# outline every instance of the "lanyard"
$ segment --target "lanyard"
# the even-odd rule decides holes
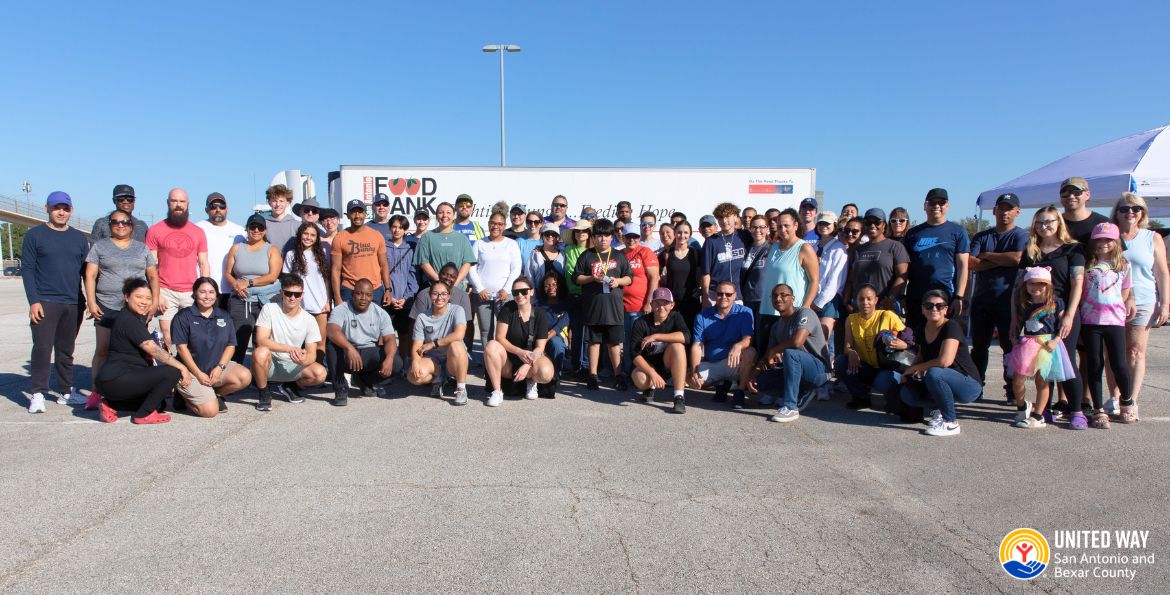
[[[603,276],[607,276],[609,267],[612,261],[613,252],[612,249],[607,252],[607,260],[602,261],[599,251],[595,248],[595,253],[597,257],[598,263],[602,265],[602,272]]]

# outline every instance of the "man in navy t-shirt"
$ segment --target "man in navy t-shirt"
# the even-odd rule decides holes
[[[1012,293],[1020,261],[1028,241],[1028,232],[1015,225],[1015,220],[1020,213],[1018,196],[1008,193],[997,197],[994,208],[995,227],[977,233],[972,240],[969,263],[975,277],[970,316],[972,341],[971,354],[981,376],[985,378],[993,330],[998,330],[999,342],[1005,357],[1012,351],[1014,341],[1011,335]],[[1006,365],[1004,371],[1005,390],[1008,398],[1014,403],[1010,378]]]
[[[920,328],[925,322],[919,306],[922,296],[931,289],[942,289],[952,296],[948,317],[957,318],[962,314],[968,274],[968,254],[970,250],[970,242],[964,227],[946,220],[949,203],[948,192],[942,188],[934,188],[927,193],[924,206],[928,221],[913,228],[908,232],[904,243],[909,256],[908,287],[906,294],[906,304],[907,324],[914,329]]]
[[[733,284],[738,296],[740,292],[739,284],[747,246],[752,244],[750,234],[743,230],[736,230],[735,226],[739,213],[738,207],[731,203],[720,203],[713,211],[720,230],[706,239],[702,249],[702,274],[700,280],[705,307],[711,307],[717,304],[713,292],[716,283],[728,281]]]

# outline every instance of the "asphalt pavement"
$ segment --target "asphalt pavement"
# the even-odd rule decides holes
[[[172,423],[156,426],[99,423],[94,412],[49,402],[47,414],[27,414],[27,362],[31,341],[20,283],[0,280],[0,448],[4,454],[0,491],[7,513],[0,517],[0,591],[19,593],[136,592],[802,592],[901,593],[1042,590],[1046,592],[1168,592],[1170,449],[1165,448],[1170,419],[1170,331],[1155,331],[1141,402],[1142,422],[1109,430],[1014,429],[998,383],[989,383],[987,399],[960,408],[962,435],[937,439],[877,411],[849,411],[842,396],[813,404],[796,424],[772,424],[764,407],[737,412],[711,402],[710,393],[690,393],[686,415],[670,415],[667,401],[642,405],[633,394],[564,383],[556,400],[509,399],[490,409],[480,399],[458,408],[397,381],[386,399],[351,398],[348,408],[332,408],[323,389],[303,404],[277,403],[269,414],[253,410],[254,390],[232,397],[229,412],[209,421],[179,414]],[[1139,551],[1104,548],[1062,549],[1066,553],[1132,555],[1127,564],[1057,561],[1054,537],[1062,530],[1148,530],[1147,546]],[[1049,569],[1031,582],[1014,580],[1001,569],[998,546],[1008,532],[1023,527],[1039,530],[1054,547]],[[94,330],[88,321],[78,337],[76,383],[88,392]],[[1132,567],[1134,577],[1074,578],[1060,573]],[[1136,554],[1152,554],[1153,563],[1137,562]]]

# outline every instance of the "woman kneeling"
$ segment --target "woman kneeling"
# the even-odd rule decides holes
[[[193,377],[193,381],[185,386],[178,386],[179,394],[191,412],[200,417],[212,417],[227,410],[223,397],[242,389],[252,382],[252,375],[247,368],[234,362],[232,358],[237,347],[233,321],[229,313],[215,306],[219,292],[216,280],[201,276],[193,285],[193,305],[180,311],[172,322],[172,340],[176,347],[179,357]]]

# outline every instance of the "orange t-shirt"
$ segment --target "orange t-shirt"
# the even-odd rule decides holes
[[[357,280],[364,278],[369,280],[375,288],[382,287],[382,263],[386,258],[385,238],[380,232],[366,225],[362,225],[355,233],[347,229],[339,231],[333,241],[331,255],[333,262],[340,262],[340,272],[341,284],[345,287],[352,289]]]

